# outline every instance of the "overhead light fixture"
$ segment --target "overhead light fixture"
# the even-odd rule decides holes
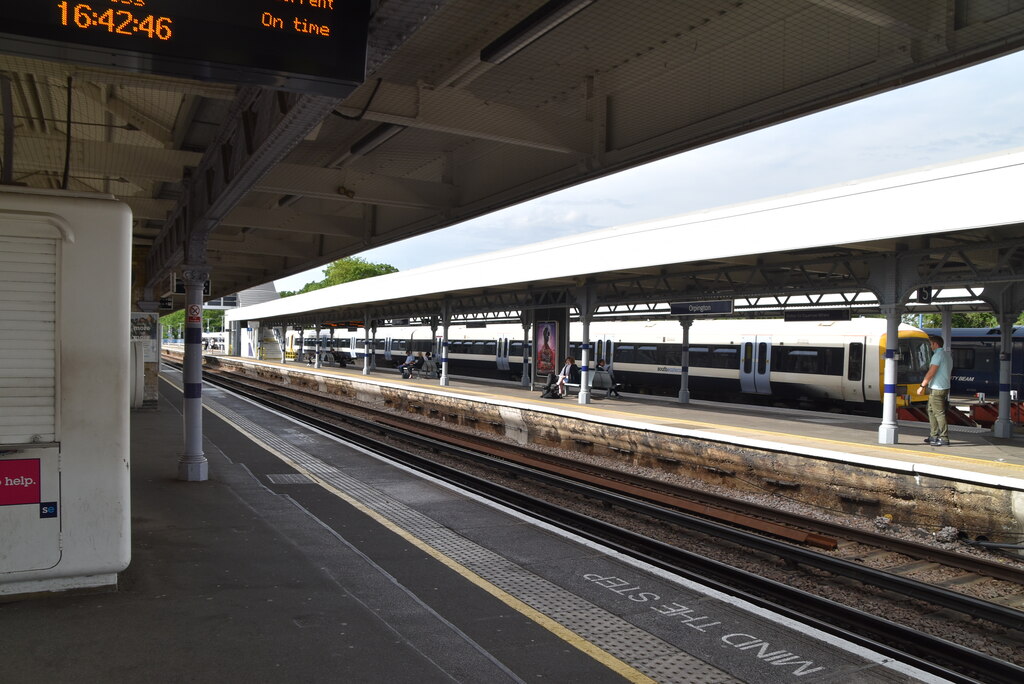
[[[500,64],[574,15],[591,4],[595,0],[552,0],[532,13],[511,29],[481,50],[480,61],[494,64]]]
[[[352,155],[364,155],[375,149],[405,129],[405,126],[394,124],[385,123],[378,126],[372,131],[351,145],[349,152]]]

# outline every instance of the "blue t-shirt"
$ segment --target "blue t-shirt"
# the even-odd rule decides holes
[[[929,382],[928,386],[932,389],[939,390],[948,390],[951,386],[951,376],[952,362],[951,355],[947,353],[944,349],[940,347],[934,350],[932,357],[930,361],[930,366],[937,366],[936,373]]]

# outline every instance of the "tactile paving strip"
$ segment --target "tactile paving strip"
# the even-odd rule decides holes
[[[728,674],[681,650],[561,587],[538,576],[492,551],[481,546],[376,489],[323,462],[219,402],[206,400],[207,406],[257,441],[276,451],[313,476],[322,480],[488,582],[587,641],[658,682],[700,682],[719,683],[739,681]]]
[[[314,481],[305,475],[300,473],[291,473],[289,474],[267,474],[266,476],[267,480],[273,484],[314,484]]]

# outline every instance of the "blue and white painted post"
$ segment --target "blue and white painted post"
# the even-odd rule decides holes
[[[591,395],[589,383],[590,371],[589,367],[590,353],[590,322],[589,317],[581,317],[582,327],[581,358],[581,382],[578,400],[578,404],[589,404]]]
[[[530,340],[530,331],[532,327],[532,311],[529,316],[525,311],[521,313],[521,321],[524,333],[522,352],[522,364],[521,387],[532,388],[532,373],[531,369],[532,355]]]
[[[370,337],[371,333],[372,322],[369,317],[369,312],[367,311],[364,315],[364,341],[363,364],[362,374],[366,376],[370,375],[371,358],[370,360],[371,339]]]
[[[1000,328],[999,379],[998,387],[999,391],[998,416],[993,426],[992,431],[994,437],[1010,439],[1013,435],[1013,426],[1011,420],[1011,357],[1013,324],[1016,317],[1003,314],[999,316]]]
[[[884,360],[884,379],[882,417],[878,440],[880,444],[898,444],[898,424],[896,418],[896,411],[897,397],[896,392],[897,370],[898,336],[898,329],[900,321],[899,307],[889,306],[883,308],[887,322],[886,345]]]
[[[208,481],[208,462],[203,452],[202,395],[202,302],[204,283],[210,276],[203,267],[187,267],[183,272],[186,301],[186,318],[183,371],[183,386],[184,450],[178,462],[178,478],[187,481]]]

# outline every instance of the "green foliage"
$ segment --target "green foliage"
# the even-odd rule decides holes
[[[301,289],[297,291],[280,291],[280,297],[292,296],[348,282],[390,273],[398,272],[398,269],[388,264],[379,263],[374,264],[358,257],[350,257],[334,261],[325,267],[324,272],[325,278],[319,281],[308,283]]]
[[[167,315],[160,318],[164,338],[165,337],[171,337],[171,330],[179,331],[184,329],[185,325],[185,311],[183,309]],[[217,309],[203,310],[203,331],[222,331],[224,323],[224,311]]]
[[[951,317],[952,328],[987,328],[998,327],[998,321],[994,314],[985,312],[967,312],[963,313],[953,313]],[[940,314],[927,314],[923,316],[924,322],[924,327],[935,328],[942,328],[942,318]],[[1024,314],[1020,314],[1016,320],[1016,324],[1020,324],[1024,323]]]
[[[951,314],[951,328],[993,328],[999,325],[995,315],[987,312],[964,312]],[[922,323],[918,323],[918,315],[910,315],[906,322],[912,325],[918,325],[923,328],[942,328],[942,315],[935,312],[921,316]],[[1024,312],[1016,320],[1017,325],[1024,325]]]

